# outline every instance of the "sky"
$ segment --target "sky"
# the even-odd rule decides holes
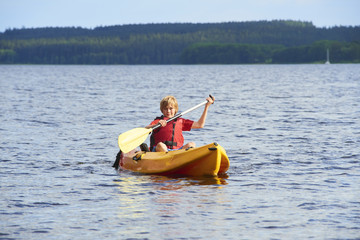
[[[350,26],[360,26],[360,0],[0,0],[0,33],[7,29],[20,28],[55,27],[78,27],[91,28],[103,26],[149,23],[205,23],[239,21],[282,20],[296,20],[312,22],[316,27]]]

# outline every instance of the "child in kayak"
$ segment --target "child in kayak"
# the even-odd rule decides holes
[[[205,124],[206,119],[208,110],[211,104],[214,104],[215,98],[211,96],[206,99],[207,101],[203,112],[201,116],[198,121],[194,121],[187,119],[181,118],[181,117],[167,123],[166,120],[172,118],[177,114],[178,110],[178,104],[176,98],[173,96],[166,96],[161,100],[160,105],[160,109],[163,115],[161,117],[157,117],[153,122],[145,128],[150,128],[159,123],[162,126],[154,130],[150,138],[150,147],[151,151],[164,152],[186,148],[195,147],[195,142],[190,142],[184,145],[184,139],[182,131],[189,131],[193,129],[203,128]]]

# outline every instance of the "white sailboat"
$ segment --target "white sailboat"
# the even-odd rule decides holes
[[[327,62],[326,60],[325,64],[330,64],[329,57],[329,49],[327,49]]]

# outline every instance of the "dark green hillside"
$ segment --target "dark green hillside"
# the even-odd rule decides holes
[[[309,57],[314,55],[313,51],[319,51],[318,55],[325,54],[325,50],[336,43],[340,45],[339,62],[359,62],[358,52],[352,54],[342,52],[356,49],[360,40],[360,27],[345,27],[317,28],[311,22],[283,21],[236,22],[195,24],[191,23],[141,24],[99,27],[92,29],[79,28],[72,27],[58,28],[10,29],[0,34],[0,63],[14,64],[137,64],[222,63],[281,63],[308,62],[321,61],[320,57]],[[329,41],[321,45],[323,49],[311,47],[318,41]],[[293,52],[300,52],[304,55],[299,61],[299,56],[291,56]]]

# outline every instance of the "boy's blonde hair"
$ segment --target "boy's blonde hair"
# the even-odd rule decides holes
[[[160,107],[161,113],[168,105],[172,105],[175,109],[176,113],[178,112],[178,103],[175,97],[173,96],[167,96],[163,98],[160,103]]]

